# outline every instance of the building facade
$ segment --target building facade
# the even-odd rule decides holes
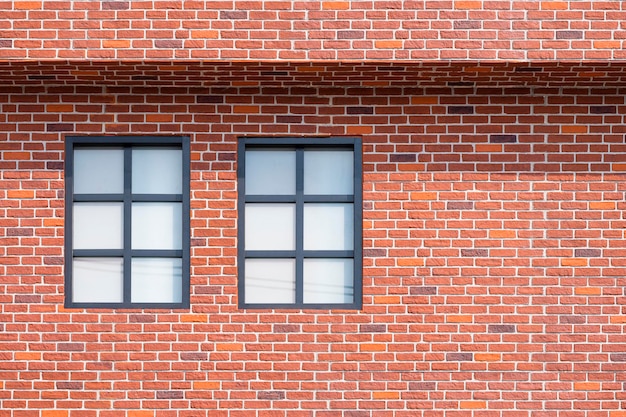
[[[0,1],[0,417],[626,417],[626,29],[626,3],[619,1],[50,1]]]

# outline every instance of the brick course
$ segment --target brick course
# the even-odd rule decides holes
[[[624,407],[624,325],[626,170],[624,90],[618,88],[566,90],[539,86],[518,94],[441,86],[434,95],[426,89],[391,87],[236,87],[32,86],[8,86],[0,96],[0,330],[1,416],[205,416],[244,417],[479,416],[563,415],[618,417]],[[75,310],[63,308],[63,137],[67,134],[185,134],[191,136],[192,162],[192,305],[190,311],[126,310]],[[246,135],[295,135],[318,136],[362,134],[364,146],[364,306],[361,312],[332,311],[236,310],[236,139]]]

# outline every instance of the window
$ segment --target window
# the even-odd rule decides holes
[[[182,137],[66,137],[66,223],[65,228],[66,254],[65,307],[80,307],[181,308],[189,306],[189,139]]]
[[[356,138],[317,138],[313,139],[291,138],[245,138],[239,140],[238,159],[239,214],[238,229],[239,307],[244,308],[334,308],[359,309],[362,303],[361,288],[362,205],[361,194],[361,141]]]

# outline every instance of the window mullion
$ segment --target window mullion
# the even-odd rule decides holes
[[[131,221],[132,215],[132,148],[127,145],[124,149],[124,216],[123,220],[124,224],[123,261],[123,304],[131,304],[131,253],[132,225]]]
[[[295,264],[296,282],[296,304],[303,304],[304,295],[303,294],[303,262],[304,258],[303,237],[303,233],[304,225],[303,221],[304,205],[304,148],[297,148],[296,151],[296,234],[296,260]]]

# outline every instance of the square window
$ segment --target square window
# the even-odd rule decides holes
[[[65,307],[132,308],[187,308],[189,304],[189,179],[189,139],[185,137],[66,137],[66,245]]]
[[[323,309],[327,308],[360,309],[362,304],[362,226],[361,143],[360,138],[241,138],[238,149],[238,233],[239,307],[244,308],[280,308]]]

